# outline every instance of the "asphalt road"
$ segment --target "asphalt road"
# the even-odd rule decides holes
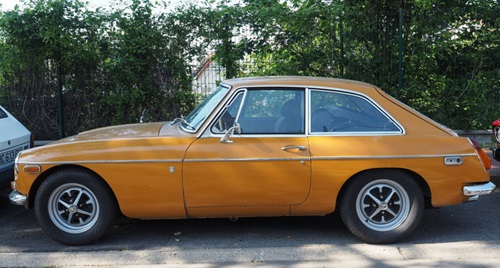
[[[398,267],[403,265],[413,267],[429,266],[480,267],[498,267],[500,263],[500,190],[475,202],[425,211],[423,221],[415,234],[401,243],[388,245],[368,245],[357,240],[345,227],[337,214],[321,217],[249,218],[233,222],[227,219],[185,220],[161,220],[147,221],[120,219],[106,237],[94,245],[75,247],[61,245],[47,237],[38,225],[33,211],[12,205],[7,200],[8,189],[0,191],[0,267],[59,267],[84,266],[116,267],[126,265],[134,267],[150,266],[223,267],[343,267],[355,265],[359,267]]]

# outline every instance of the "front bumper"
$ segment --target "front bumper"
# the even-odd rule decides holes
[[[469,196],[469,200],[467,201],[473,201],[477,200],[480,195],[486,195],[491,193],[495,190],[496,186],[494,183],[490,182],[486,183],[467,186],[463,186],[463,193],[465,196]]]
[[[27,196],[21,194],[15,190],[9,194],[9,198],[11,203],[17,205],[25,205],[27,200]]]
[[[22,194],[17,191],[16,182],[14,181],[11,182],[11,187],[13,190],[9,195],[9,199],[12,204],[19,205],[25,205],[28,197]]]

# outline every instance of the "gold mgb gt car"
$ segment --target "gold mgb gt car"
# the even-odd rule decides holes
[[[120,213],[128,217],[141,219],[326,215],[338,209],[344,222],[354,235],[369,243],[391,243],[405,238],[416,229],[422,217],[424,208],[453,205],[475,200],[481,195],[490,194],[496,187],[489,180],[490,160],[474,140],[462,137],[389,96],[376,86],[359,82],[326,78],[288,77],[258,77],[226,80],[187,117],[168,122],[116,126],[89,131],[40,147],[21,152],[15,162],[15,180],[10,198],[13,203],[33,208],[43,230],[54,239],[64,244],[77,245],[92,243],[101,238]]]

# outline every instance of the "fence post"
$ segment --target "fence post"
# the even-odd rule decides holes
[[[399,10],[399,25],[398,29],[399,37],[399,41],[398,66],[398,92],[397,94],[399,98],[399,96],[402,89],[403,77],[403,35],[402,31],[403,15],[403,10],[401,7]]]
[[[61,63],[60,56],[57,62],[57,85],[58,99],[57,97],[58,103],[58,107],[59,127],[59,138],[61,139],[65,137],[64,130],[64,123],[63,102],[63,96],[62,87],[63,89],[62,82],[61,67]]]

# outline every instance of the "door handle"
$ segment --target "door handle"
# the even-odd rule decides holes
[[[288,145],[283,147],[282,146],[281,150],[288,151],[302,151],[306,150],[306,147],[304,146],[292,145]]]

